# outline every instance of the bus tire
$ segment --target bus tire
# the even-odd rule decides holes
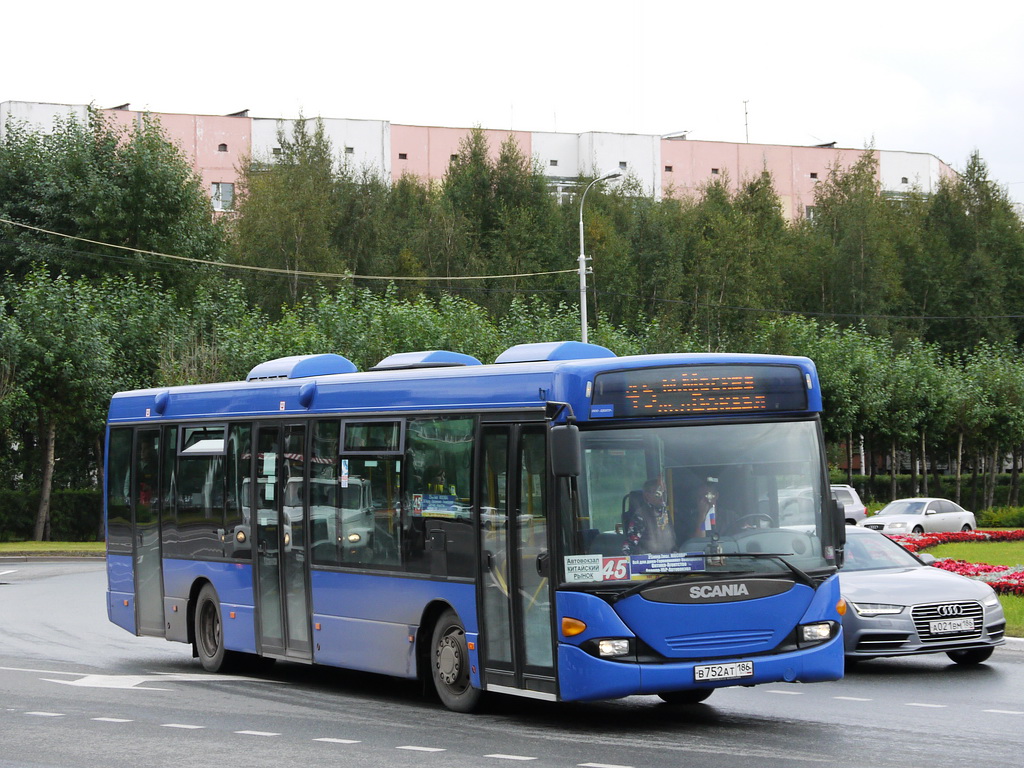
[[[201,590],[196,601],[194,616],[194,628],[196,652],[204,669],[210,672],[228,672],[235,661],[235,653],[225,650],[223,638],[223,625],[220,605],[216,591],[211,584],[205,584]]]
[[[454,610],[447,609],[440,616],[433,630],[430,657],[430,669],[435,688],[442,703],[450,710],[465,713],[473,712],[480,706],[483,691],[472,686],[470,679],[470,666],[468,648],[463,624]]]
[[[691,689],[687,690],[670,691],[657,694],[664,702],[674,705],[685,705],[701,703],[711,696],[715,689]]]

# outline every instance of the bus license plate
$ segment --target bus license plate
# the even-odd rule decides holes
[[[754,666],[752,660],[732,663],[694,666],[694,673],[695,681],[707,681],[738,679],[754,676]]]
[[[934,635],[974,631],[975,627],[974,618],[962,618],[958,619],[936,620],[930,622],[930,633]]]

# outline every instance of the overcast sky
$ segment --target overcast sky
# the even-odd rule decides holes
[[[1024,5],[986,0],[915,2],[730,2],[562,0],[391,2],[196,2],[26,0],[5,5],[0,53],[0,100],[131,106],[163,112],[226,114],[248,108],[254,117],[316,116],[389,120],[394,123],[569,132],[598,131],[663,134],[686,130],[695,139],[767,143],[803,145],[835,141],[842,147],[930,152],[959,170],[976,148],[990,167],[990,175],[1018,201],[1024,200],[1024,145],[1021,138],[1024,85]]]

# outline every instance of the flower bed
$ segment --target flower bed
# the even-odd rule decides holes
[[[1008,566],[980,564],[946,558],[942,558],[933,563],[936,567],[989,583],[997,593],[1024,596],[1024,565]],[[916,553],[939,544],[990,541],[1024,541],[1024,529],[1011,531],[980,531],[910,535],[891,535],[890,537],[908,550]]]

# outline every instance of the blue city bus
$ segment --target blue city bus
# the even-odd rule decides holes
[[[807,358],[760,355],[671,354],[618,357],[604,347],[577,342],[515,345],[486,366],[470,356],[441,351],[396,354],[364,373],[340,355],[295,356],[257,364],[245,381],[121,392],[112,397],[107,428],[105,486],[109,620],[131,632],[190,644],[206,670],[219,671],[276,660],[328,665],[432,682],[445,706],[471,712],[491,692],[555,701],[594,700],[652,693],[671,703],[699,703],[720,686],[835,680],[843,675],[842,603],[837,577],[845,537],[843,519],[829,493],[820,423],[821,397],[815,367]]]

